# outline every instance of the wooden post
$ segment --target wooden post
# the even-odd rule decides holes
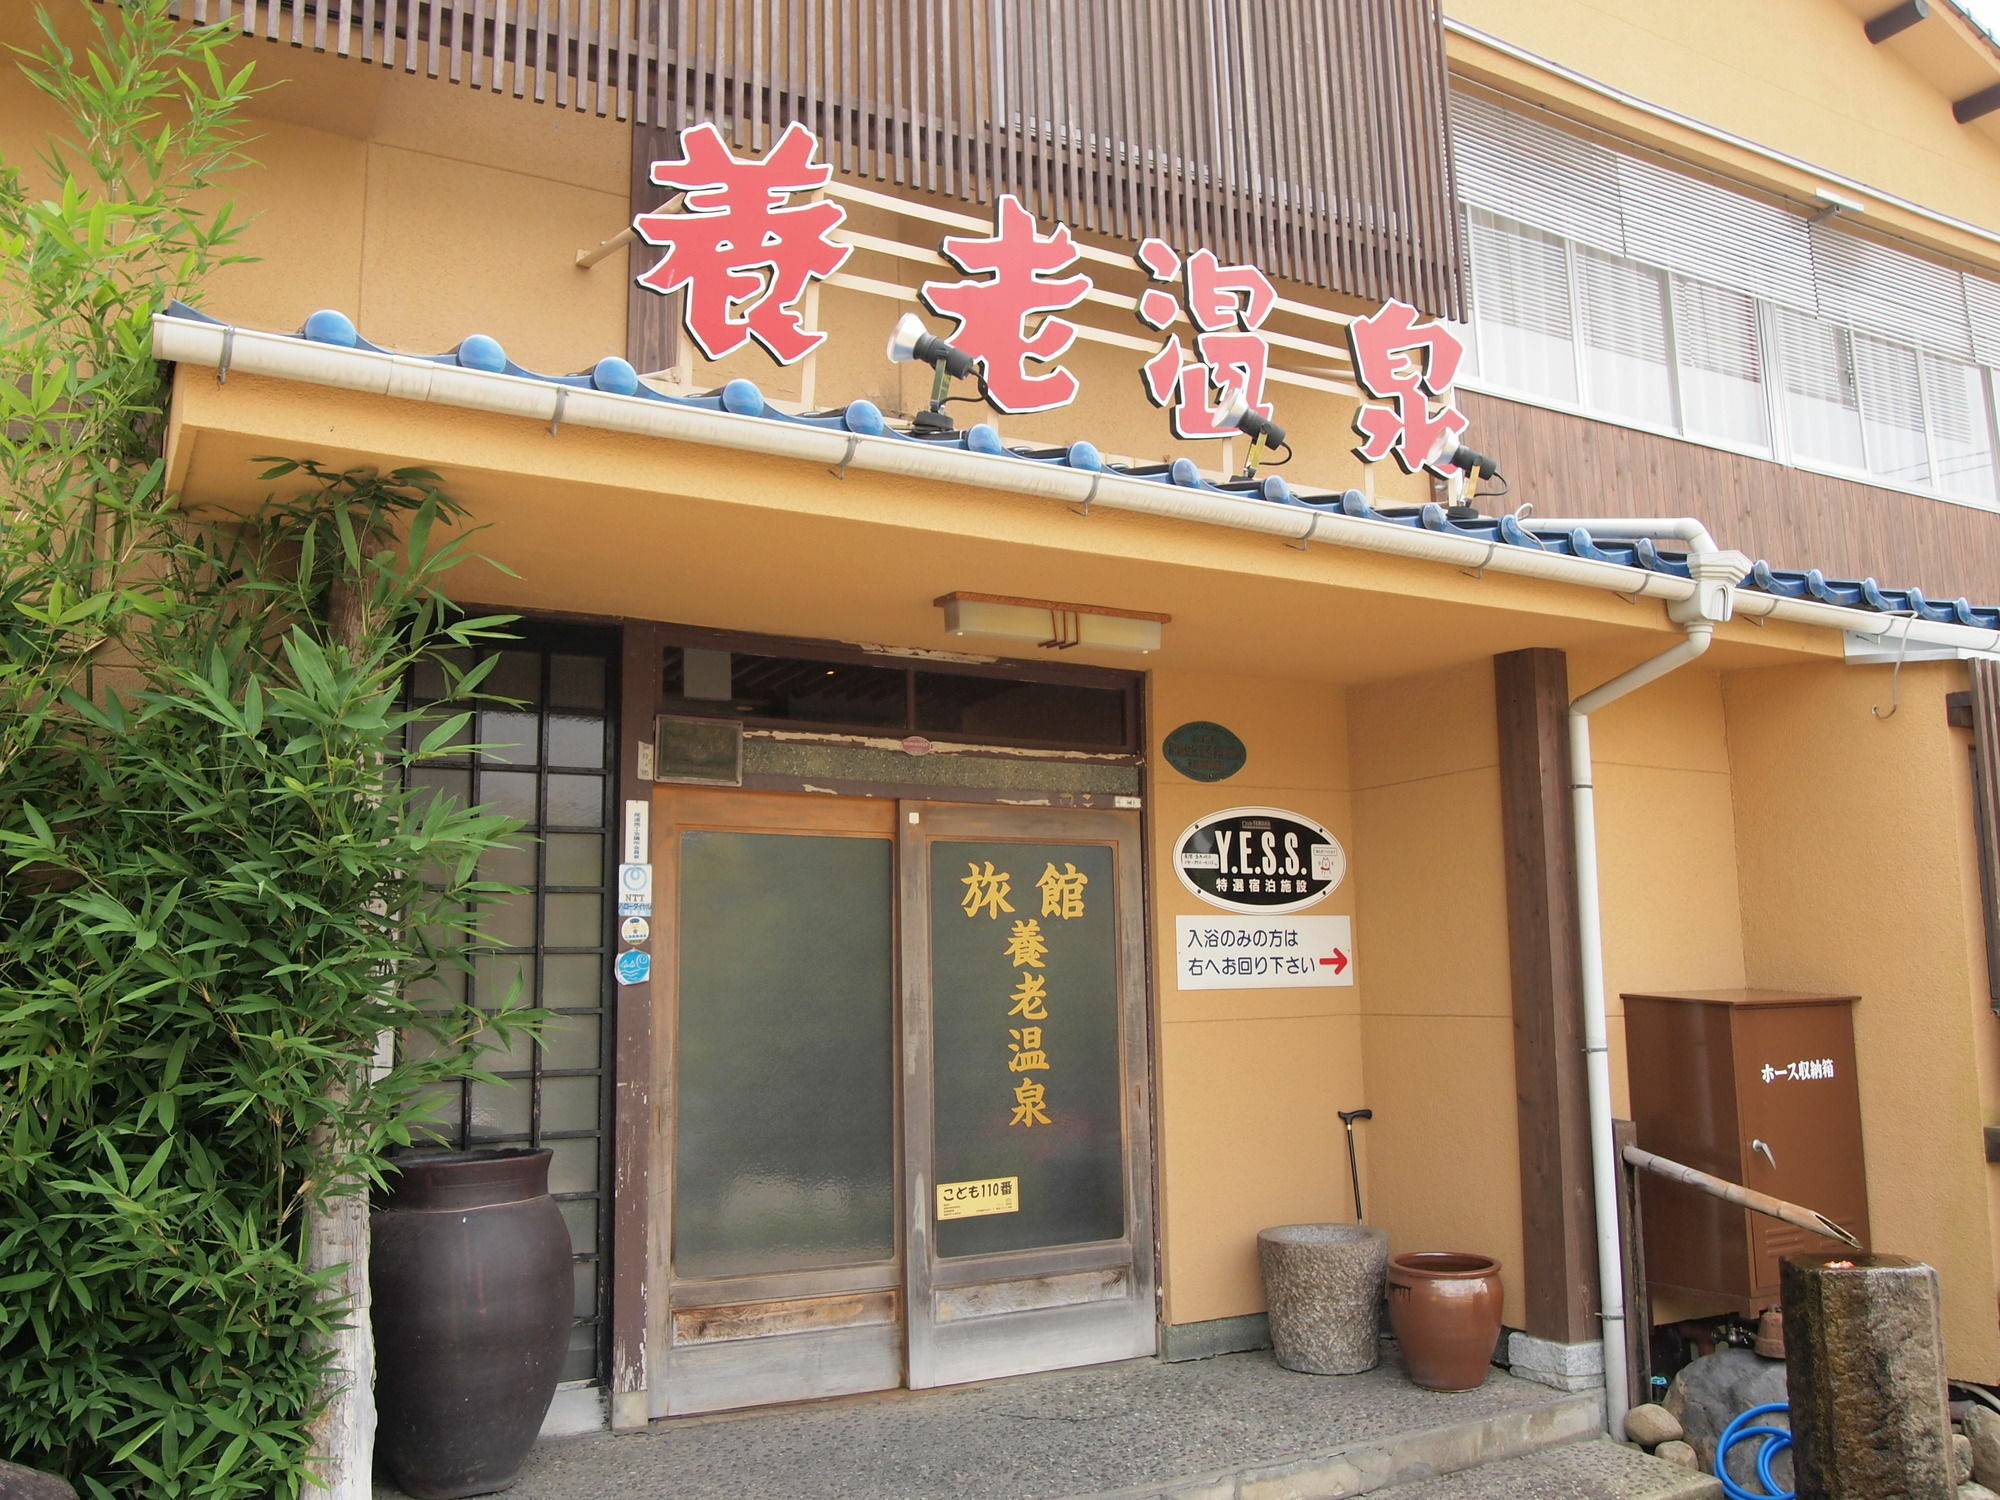
[[[1561,651],[1533,648],[1494,658],[1515,1051],[1527,1334],[1558,1344],[1580,1344],[1600,1338],[1586,1078],[1584,1068],[1566,717],[1568,701],[1566,658]]]
[[[1631,1120],[1613,1120],[1614,1144],[1619,1152],[1618,1191],[1622,1261],[1625,1271],[1625,1291],[1627,1366],[1632,1378],[1627,1407],[1651,1402],[1651,1311],[1644,1260],[1642,1216],[1636,1169],[1622,1157],[1626,1146],[1636,1146],[1636,1127]]]
[[[348,1325],[328,1336],[333,1357],[328,1374],[328,1402],[312,1428],[313,1468],[327,1500],[371,1500],[376,1416],[373,1393],[374,1352],[370,1319],[371,1295],[368,1275],[370,1246],[369,1198],[365,1189],[344,1194],[310,1210],[306,1227],[306,1265],[314,1273],[344,1266],[333,1286],[348,1308]],[[348,1090],[344,1086],[332,1092],[335,1103],[345,1103]]]
[[[612,1211],[611,1281],[609,1333],[611,1356],[610,1421],[615,1431],[642,1428],[650,1417],[647,1296],[651,1253],[650,1228],[655,1205],[651,1183],[654,1085],[653,988],[648,981],[616,990],[615,1166]],[[618,730],[620,799],[650,801],[653,790],[650,768],[641,765],[641,745],[651,743],[662,690],[663,644],[658,625],[628,621],[623,629]]]
[[[374,1396],[374,1351],[370,1318],[370,1199],[365,1187],[349,1182],[347,1191],[308,1209],[305,1231],[305,1264],[311,1272],[325,1272],[341,1266],[332,1288],[346,1307],[347,1326],[334,1330],[327,1339],[331,1350],[326,1405],[312,1427],[313,1468],[326,1500],[369,1500],[373,1492],[373,1451],[376,1428]],[[362,603],[350,584],[335,582],[328,603],[329,639],[352,650],[369,629]],[[355,1079],[339,1081],[328,1090],[336,1109],[347,1104]],[[331,1131],[322,1126],[313,1133],[317,1153],[331,1150]],[[377,1036],[375,1061],[380,1063],[386,1037]]]

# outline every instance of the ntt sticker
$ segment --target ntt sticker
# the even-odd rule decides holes
[[[1324,826],[1290,811],[1264,807],[1239,807],[1210,814],[1186,828],[1175,842],[1174,867],[1182,883],[1202,900],[1231,911],[1257,915],[1297,911],[1320,902],[1343,881],[1347,867],[1345,850]]]

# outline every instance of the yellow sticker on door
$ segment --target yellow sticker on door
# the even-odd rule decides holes
[[[941,1220],[1014,1212],[1019,1209],[1018,1176],[994,1179],[938,1185],[936,1189],[937,1201],[936,1217]]]

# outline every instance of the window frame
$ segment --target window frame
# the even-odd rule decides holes
[[[2000,512],[2000,372],[1979,360],[1935,350],[1913,340],[1895,339],[1729,287],[1718,289],[1749,298],[1755,310],[1755,334],[1769,448],[1761,448],[1689,431],[1678,309],[1673,289],[1680,283],[1704,287],[1712,284],[1637,258],[1593,251],[1663,280],[1671,426],[1645,420],[1603,407],[1590,369],[1589,322],[1579,261],[1584,249],[1579,241],[1464,203],[1461,239],[1467,256],[1468,346],[1473,356],[1459,384],[1469,390],[1776,463],[1799,470],[1989,512]],[[1560,261],[1573,330],[1570,346],[1575,402],[1507,383],[1490,369],[1471,216],[1483,214],[1491,227],[1553,239],[1564,248]],[[1862,461],[1858,468],[1802,452],[1787,407],[1784,382],[1792,363],[1775,320],[1779,313],[1837,331],[1844,341],[1849,370],[1854,379]],[[1869,413],[1851,342],[1862,336],[1915,357],[1927,483],[1906,482],[1870,469]],[[1932,359],[1977,372],[1988,441],[1988,495],[1945,488],[1933,387]]]

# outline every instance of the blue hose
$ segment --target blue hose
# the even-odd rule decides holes
[[[1780,1402],[1755,1406],[1738,1415],[1725,1428],[1717,1444],[1714,1471],[1729,1500],[1795,1500],[1795,1491],[1781,1488],[1771,1472],[1771,1463],[1778,1454],[1791,1447],[1793,1440],[1789,1431],[1773,1426],[1747,1426],[1756,1419],[1773,1413],[1788,1412],[1788,1404]],[[1764,1489],[1761,1494],[1746,1490],[1734,1481],[1727,1469],[1728,1455],[1733,1446],[1742,1440],[1760,1437],[1764,1439],[1756,1454],[1755,1466],[1757,1479]]]

